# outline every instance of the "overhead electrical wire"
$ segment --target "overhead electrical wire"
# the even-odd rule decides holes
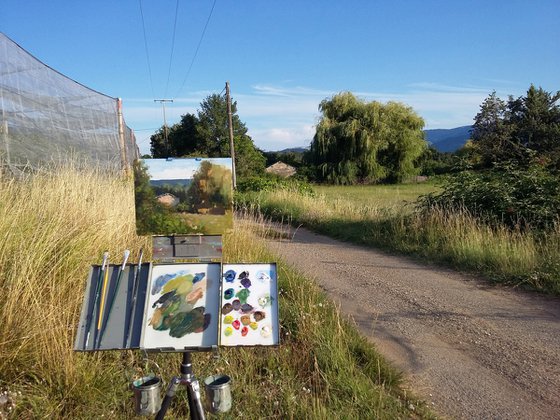
[[[203,40],[205,34],[209,23],[211,19],[217,0],[214,0],[209,14],[204,27],[196,49],[188,69],[184,79],[180,87],[174,97],[177,97],[183,88],[189,76],[196,58]]]
[[[167,95],[170,79],[172,64],[176,34],[177,20],[178,16],[179,0],[176,0],[176,3],[175,14],[173,32],[171,50],[169,64],[167,79],[164,98],[168,96]]]
[[[148,46],[146,34],[145,22],[144,17],[142,5],[142,0],[137,0],[139,1],[139,5],[141,17],[143,33],[145,50],[146,54],[148,70],[149,74],[151,89],[152,93],[152,97],[155,97],[153,80],[151,68],[150,61]]]

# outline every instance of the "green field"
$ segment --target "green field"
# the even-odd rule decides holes
[[[314,189],[328,200],[333,202],[337,200],[350,202],[354,205],[360,207],[374,206],[375,207],[400,207],[415,202],[418,197],[422,195],[437,191],[438,187],[432,183],[424,183],[393,185],[375,185],[353,186],[334,186],[320,185],[314,186]]]

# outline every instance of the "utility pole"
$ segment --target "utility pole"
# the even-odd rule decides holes
[[[234,143],[233,132],[232,119],[231,102],[229,82],[226,82],[226,96],[227,104],[228,120],[230,147],[232,162],[232,177],[233,189],[236,190],[236,180],[235,157]]]
[[[166,102],[172,103],[174,101],[171,99],[154,99],[154,102],[160,102],[162,105],[163,110],[164,128],[164,134],[165,150],[167,155],[169,155],[165,157],[169,157],[170,150],[168,140],[168,134],[166,118],[165,105]]]

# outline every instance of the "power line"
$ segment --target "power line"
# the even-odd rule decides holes
[[[171,50],[167,80],[165,92],[164,96],[168,96],[167,95],[169,84],[171,71],[174,48],[176,36],[176,31],[178,12],[179,4],[179,0],[176,0],[175,16],[174,21],[173,33]]]
[[[195,60],[199,50],[209,23],[212,16],[213,11],[215,7],[217,0],[214,0],[213,4],[207,19],[204,27],[199,41],[191,62],[188,69],[185,77],[182,83],[175,96],[176,98],[184,86],[193,66]]]
[[[150,62],[146,32],[144,16],[142,6],[142,0],[137,0],[139,1],[139,5],[141,17],[143,31],[144,43],[147,60],[148,69],[150,80],[151,89],[152,93],[152,97],[155,97],[153,80]]]

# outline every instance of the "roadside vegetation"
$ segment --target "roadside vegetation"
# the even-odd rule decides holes
[[[247,194],[240,198],[240,204],[259,211],[275,219],[287,221],[297,226],[302,225],[324,234],[347,241],[367,245],[416,256],[427,262],[441,263],[462,270],[483,275],[491,281],[500,282],[560,295],[560,229],[558,225],[546,232],[527,230],[511,229],[504,225],[494,226],[481,222],[465,208],[451,211],[441,207],[433,206],[427,211],[418,211],[413,202],[396,199],[402,186],[380,187],[385,196],[365,201],[363,193],[368,190],[374,196],[376,187],[347,186],[342,189],[348,192],[340,197],[340,187],[322,187],[317,189],[323,192],[312,196],[284,190]],[[408,196],[417,187],[418,196],[426,191],[426,185],[408,186]],[[385,193],[394,189],[394,195]]]
[[[125,248],[132,250],[131,261],[137,261],[140,248],[151,249],[151,238],[135,236],[133,187],[131,180],[97,170],[69,165],[37,173],[19,180],[0,178],[0,393],[6,396],[0,406],[0,418],[134,418],[130,381],[153,371],[167,380],[179,372],[180,354],[150,355],[148,363],[140,351],[74,352],[73,347],[87,275],[91,264],[98,264],[104,251],[109,251],[113,263],[119,261]],[[410,397],[402,387],[400,375],[387,364],[349,321],[341,317],[338,310],[315,284],[279,262],[281,345],[276,348],[238,348],[220,350],[218,360],[209,353],[196,353],[193,358],[195,373],[201,378],[221,371],[232,376],[234,405],[232,411],[222,418],[432,418],[425,406]],[[236,220],[234,230],[224,237],[224,261],[275,261],[260,239],[260,235],[270,236],[266,222],[253,216]],[[169,412],[169,418],[188,417],[188,404],[182,391]]]

